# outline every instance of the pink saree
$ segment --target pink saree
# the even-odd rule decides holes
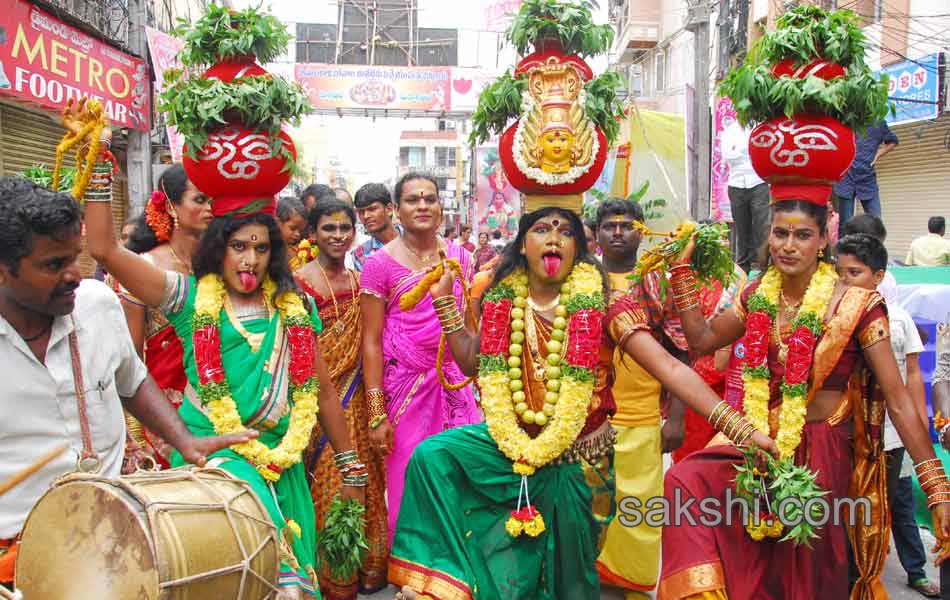
[[[457,426],[477,423],[482,420],[470,385],[456,392],[445,391],[439,382],[435,367],[441,328],[428,294],[413,311],[403,312],[399,306],[400,297],[413,289],[425,273],[411,271],[394,259],[383,249],[368,259],[361,274],[362,293],[376,296],[384,300],[386,307],[383,335],[384,387],[387,400],[387,412],[394,431],[394,446],[386,461],[386,473],[389,529],[389,541],[391,546],[402,497],[406,467],[416,446],[428,437]],[[468,281],[474,275],[471,254],[451,242],[447,242],[447,257],[459,260]],[[450,384],[465,379],[448,351],[443,371]],[[460,310],[464,310],[461,284],[456,282],[454,291]]]

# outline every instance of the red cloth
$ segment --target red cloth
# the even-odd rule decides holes
[[[15,577],[15,566],[19,544],[14,540],[0,540],[0,549],[7,549],[0,557],[0,583],[7,584],[12,584]]]
[[[172,326],[168,325],[150,336],[145,341],[145,362],[150,374],[161,389],[172,389],[183,393],[187,383],[187,378],[183,366],[183,348],[181,342]]]
[[[729,512],[733,523],[716,527],[702,526],[699,520],[703,514],[698,505],[699,499],[714,498],[724,507],[726,489],[734,490],[735,466],[742,461],[741,454],[732,446],[718,445],[695,453],[669,470],[665,478],[665,498],[674,509],[677,496],[682,507],[689,499],[696,499],[686,511],[698,526],[694,526],[684,515],[679,526],[664,527],[662,537],[662,578],[666,579],[689,567],[721,561],[729,598],[753,598],[761,600],[840,600],[848,598],[848,561],[845,529],[830,522],[819,530],[820,539],[812,541],[812,548],[784,543],[753,541],[745,531],[738,507]],[[832,501],[846,496],[852,467],[851,424],[849,420],[833,428],[825,422],[807,423],[804,427],[801,444],[796,453],[796,464],[806,464],[818,474],[817,484],[830,492],[826,498]],[[660,594],[661,600],[679,600]]]
[[[716,431],[707,419],[686,406],[684,414],[684,435],[683,444],[672,453],[674,463],[681,461],[694,452],[705,448],[715,435]],[[714,366],[714,357],[710,355],[702,357],[695,362],[693,368],[713,390],[718,395],[722,397],[724,393],[724,374],[716,370]]]

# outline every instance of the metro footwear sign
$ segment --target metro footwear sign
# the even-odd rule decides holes
[[[23,0],[0,0],[0,96],[7,95],[55,109],[63,108],[69,100],[87,97],[99,100],[113,125],[146,131],[150,130],[150,77],[144,61],[116,49],[67,24]]]

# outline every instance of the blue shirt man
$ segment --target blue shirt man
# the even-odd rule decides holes
[[[863,136],[857,138],[855,158],[847,174],[834,188],[834,193],[838,200],[838,209],[840,216],[839,229],[843,232],[844,225],[852,218],[856,199],[861,201],[864,212],[881,218],[881,206],[875,168],[876,162],[898,145],[898,139],[883,120],[879,125],[869,128]]]

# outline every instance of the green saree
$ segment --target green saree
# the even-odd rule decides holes
[[[593,567],[606,529],[614,513],[612,452],[605,455],[596,467],[584,461],[545,466],[529,478],[530,497],[543,516],[546,530],[535,538],[524,535],[513,539],[505,529],[505,522],[516,507],[521,479],[512,469],[512,463],[499,450],[484,423],[452,429],[428,438],[417,447],[407,468],[405,490],[389,566],[389,581],[414,589],[439,600],[596,600],[601,595],[597,572]]]
[[[276,311],[267,319],[239,320],[230,310],[222,310],[220,321],[221,354],[226,378],[244,425],[260,431],[259,441],[272,448],[279,444],[288,427],[292,402],[288,393],[288,351],[280,316]],[[281,587],[299,587],[306,598],[320,598],[314,566],[315,552],[315,516],[304,467],[299,463],[284,471],[276,483],[269,485],[249,462],[232,450],[222,450],[209,457],[208,465],[220,468],[249,483],[266,508],[276,526],[281,540],[281,559],[279,583]],[[199,387],[192,338],[192,320],[197,287],[195,279],[181,277],[177,286],[170,286],[179,297],[166,299],[164,309],[183,345],[185,370],[189,383],[185,400],[179,409],[180,415],[191,432],[197,436],[215,436],[214,427],[202,409],[194,391]],[[286,528],[290,519],[300,526],[300,537]],[[170,459],[173,467],[186,464],[176,451]],[[316,331],[320,331],[320,321],[314,307],[311,315]]]

